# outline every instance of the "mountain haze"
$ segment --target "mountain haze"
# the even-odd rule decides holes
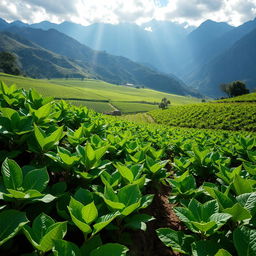
[[[23,27],[10,26],[7,30],[20,38],[25,38],[28,42],[32,42],[41,48],[54,55],[63,56],[71,62],[73,67],[76,67],[72,71],[65,74],[77,77],[85,77],[94,78],[117,84],[123,84],[130,83],[139,86],[145,86],[153,89],[184,95],[188,94],[199,95],[188,88],[187,88],[183,82],[174,77],[162,74],[144,66],[131,61],[129,59],[122,57],[110,55],[105,52],[95,51],[83,45],[74,39],[63,34],[53,29],[46,31],[38,29]],[[20,57],[20,51],[12,49]],[[65,70],[62,70],[62,75],[64,78]],[[31,69],[25,68],[28,70],[31,76]],[[48,77],[53,77],[48,74],[46,71]],[[33,67],[35,63],[31,62]],[[59,78],[59,72],[54,74],[58,74]],[[22,61],[24,56],[21,57]],[[24,63],[23,66],[27,66]],[[32,59],[34,60],[34,55]]]
[[[224,22],[216,22],[208,19],[197,28],[187,27],[172,22],[152,20],[140,26],[128,23],[121,23],[116,25],[100,23],[84,26],[70,22],[64,22],[60,24],[56,24],[46,21],[40,23],[28,25],[18,21],[9,24],[0,19],[0,28],[16,33],[29,40],[54,53],[65,56],[77,63],[84,69],[98,78],[110,82],[119,84],[128,83],[143,85],[165,91],[183,94],[189,90],[182,81],[191,87],[196,89],[208,96],[215,97],[224,95],[218,86],[222,83],[229,82],[239,79],[247,82],[251,89],[256,88],[256,80],[254,74],[254,64],[255,58],[254,53],[256,46],[254,39],[254,31],[256,27],[256,18],[237,27],[232,26]],[[138,62],[137,64],[125,58]],[[37,30],[28,30],[32,28]]]

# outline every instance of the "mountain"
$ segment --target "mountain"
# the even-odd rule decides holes
[[[76,63],[67,58],[51,52],[47,50],[42,48],[35,44],[25,39],[13,34],[4,32],[6,33],[0,33],[0,51],[5,51],[14,53],[17,57],[20,68],[28,75],[34,77],[42,78],[59,77],[63,77],[66,75],[77,77],[86,76],[87,74],[86,70],[82,70]]]
[[[46,31],[38,29],[14,27],[9,27],[8,31],[25,39],[53,53],[64,56],[77,65],[78,65],[82,73],[89,73],[90,77],[94,77],[111,83],[122,84],[130,83],[139,86],[143,86],[162,91],[183,95],[191,94],[192,95],[199,95],[188,88],[184,83],[172,76],[169,76],[155,71],[140,64],[133,62],[126,58],[118,56],[113,56],[105,52],[95,51],[73,39],[53,29]]]
[[[54,53],[65,56],[72,60],[83,69],[100,79],[117,84],[131,83],[138,85],[144,85],[159,90],[184,94],[190,91],[181,80],[193,88],[198,89],[203,93],[212,97],[220,96],[219,84],[239,79],[247,81],[249,86],[253,89],[254,73],[252,62],[254,57],[253,51],[256,47],[253,43],[253,37],[248,37],[256,28],[256,18],[235,28],[224,22],[217,22],[210,20],[205,21],[197,28],[184,29],[184,24],[180,25],[172,22],[152,20],[139,26],[134,24],[125,23],[114,25],[101,23],[84,26],[69,22],[64,22],[60,24],[56,24],[44,21],[40,23],[30,25],[29,29],[25,24],[19,23],[18,29],[9,23],[8,30],[21,36]],[[234,64],[237,57],[241,58],[243,65]],[[247,49],[242,49],[241,42],[248,42]],[[130,61],[122,57],[127,57],[139,63]],[[239,55],[239,51],[243,51],[244,57]],[[94,51],[88,47],[92,47],[99,51]],[[2,22],[2,26],[6,27],[6,23]],[[33,26],[37,31],[30,30]],[[109,53],[117,55],[112,57]],[[226,71],[221,73],[221,69]]]
[[[9,26],[24,27],[29,27],[29,25],[21,21],[17,20],[9,24]]]
[[[227,50],[234,45],[234,44],[256,28],[256,17],[253,21],[249,21],[237,27],[235,27],[231,30],[226,33],[225,33],[220,37],[215,40],[214,40],[208,45],[210,56],[209,54],[208,59],[211,59],[217,56]]]
[[[115,24],[117,25],[110,24],[98,23],[87,26],[84,26],[69,22],[64,22],[60,24],[56,24],[44,22],[37,24],[33,24],[30,26],[47,30],[53,28],[79,41],[79,42],[97,50],[106,51],[111,54],[127,57],[132,60],[154,68],[166,73],[175,73],[180,63],[179,54],[183,53],[181,48],[179,47],[180,43],[186,36],[190,32],[192,28],[185,29],[184,26],[173,22],[152,20],[139,26],[135,24],[127,23]]]
[[[180,59],[180,63],[178,75],[183,79],[189,84],[193,81],[193,77],[196,72],[215,54],[215,52],[211,50],[211,45],[219,38],[225,34],[233,29],[233,27],[223,22],[217,22],[210,20],[206,20],[208,21],[203,22],[200,26],[191,32],[179,46],[183,50],[183,55],[179,55]]]
[[[9,23],[8,23],[4,20],[0,18],[0,30],[5,29],[9,26]]]
[[[230,48],[205,66],[198,75],[200,83],[199,84],[200,92],[220,96],[222,94],[219,88],[220,83],[227,83],[236,80],[240,80],[245,81],[249,88],[252,89],[256,87],[256,68],[255,64],[256,54],[256,29],[255,29],[237,42]]]
[[[203,22],[198,28],[193,31],[187,36],[187,40],[195,62],[202,64],[205,60],[209,58],[209,54],[212,54],[212,52],[209,52],[209,45],[210,45],[222,36],[233,29],[235,27],[233,27],[228,24],[224,22],[217,22],[210,20],[206,20],[208,21]]]

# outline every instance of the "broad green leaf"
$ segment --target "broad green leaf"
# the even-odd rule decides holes
[[[246,171],[250,174],[252,175],[256,175],[256,165],[253,165],[249,163],[243,163],[244,166]]]
[[[179,252],[180,253],[189,254],[190,250],[190,245],[193,241],[194,240],[193,236],[187,235],[186,235],[181,231],[176,231],[169,228],[161,228],[156,231],[159,238],[167,247],[171,247],[173,251]]]
[[[25,213],[15,210],[2,210],[4,211],[0,212],[0,246],[10,239],[16,235],[25,224],[29,222],[29,220],[27,218]]]
[[[117,163],[116,166],[117,170],[118,170],[122,177],[130,183],[132,183],[134,179],[134,176],[132,171],[124,165],[120,163]]]
[[[115,202],[112,201],[107,199],[103,196],[103,199],[106,204],[113,209],[120,210],[121,210],[126,207],[125,206],[123,203]]]
[[[56,197],[54,197],[54,196],[50,194],[48,194],[44,195],[42,198],[38,198],[34,200],[39,201],[45,203],[49,203],[56,199]]]
[[[47,171],[46,168],[41,168],[43,169],[39,169],[33,170],[27,173],[24,179],[24,183],[23,185],[26,190],[32,189],[41,192],[46,188],[49,181],[49,176]]]
[[[137,209],[139,209],[141,202],[141,200],[139,200],[139,201],[124,208],[121,212],[121,213],[123,216],[127,216]]]
[[[256,229],[251,229],[247,227],[243,226],[236,229],[233,234],[233,238],[234,244],[236,248],[238,255],[239,256],[251,256],[256,255]]]
[[[153,194],[150,194],[142,196],[141,200],[141,204],[140,209],[143,209],[148,207],[152,202],[154,198],[154,195]]]
[[[199,231],[205,233],[212,229],[216,226],[216,222],[215,221],[205,222],[201,222],[203,223],[191,221],[191,224],[196,227]]]
[[[54,256],[82,256],[80,250],[76,244],[63,240],[55,240],[54,243],[53,252]]]
[[[127,255],[128,249],[128,248],[124,246],[119,244],[110,243],[101,246],[94,250],[90,253],[90,256],[105,256],[109,255],[114,256],[123,256]]]
[[[53,219],[49,216],[44,213],[43,213],[39,215],[38,215],[33,222],[32,227],[32,229],[36,238],[36,242],[38,242],[39,243],[42,238],[46,233],[48,228],[54,224],[55,223]]]
[[[223,249],[221,249],[213,256],[232,256],[229,252]]]
[[[202,187],[212,198],[216,199],[219,205],[220,209],[224,209],[227,208],[232,207],[234,203],[232,199],[225,194],[218,190],[210,187],[206,185]]]
[[[253,192],[252,182],[251,181],[247,179],[243,179],[243,178],[237,175],[236,174],[233,182],[233,184],[234,188],[237,195],[240,195],[245,193],[249,193]],[[255,182],[256,184],[256,181],[254,181]]]
[[[83,204],[71,197],[71,199],[68,208],[69,212],[71,216],[72,220],[77,227],[83,232],[85,233],[89,233],[92,231],[90,226],[86,223],[84,221],[82,215],[82,210],[84,206]]]
[[[34,112],[36,117],[40,120],[40,119],[44,119],[44,118],[48,117],[51,112],[51,105],[53,104],[49,103],[41,107],[37,110]]]
[[[90,162],[94,161],[96,156],[95,153],[95,152],[91,146],[90,143],[87,143],[85,148],[86,150],[86,155],[88,159],[89,163]]]
[[[117,211],[117,212],[109,214],[102,216],[99,218],[98,218],[96,222],[93,226],[94,227],[93,234],[94,235],[96,234],[109,224],[118,216],[120,215],[120,212]]]
[[[118,195],[119,201],[127,206],[131,205],[132,204],[137,203],[141,198],[141,193],[139,189],[138,185],[127,185],[119,190]]]
[[[98,216],[98,211],[94,203],[95,202],[91,202],[91,203],[87,205],[82,208],[82,215],[83,221],[84,219],[87,224],[88,224],[92,223]]]
[[[2,165],[2,169],[1,170],[5,187],[7,188],[16,190],[22,187],[23,179],[23,175],[22,170],[17,163],[13,160],[6,158]]]
[[[247,193],[240,195],[236,198],[239,203],[252,214],[253,217],[256,213],[256,192],[252,192],[254,193]]]
[[[48,228],[46,233],[42,238],[40,242],[40,246],[38,249],[41,251],[45,252],[49,251],[53,248],[54,244],[54,240],[62,239],[65,235],[67,231],[67,222],[57,222]]]
[[[252,216],[249,211],[245,208],[239,203],[236,203],[233,207],[229,208],[223,210],[224,213],[230,213],[228,214],[232,215],[232,220],[236,222],[239,221],[245,220],[247,219],[251,219],[252,217]]]

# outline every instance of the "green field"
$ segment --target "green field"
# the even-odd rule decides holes
[[[152,121],[147,112],[133,116],[148,123],[136,123],[97,113],[84,107],[78,107],[50,98],[43,98],[34,91],[24,91],[0,84],[0,168],[0,255],[41,256],[51,255],[68,256],[145,256],[176,255],[207,256],[256,256],[255,242],[256,234],[256,144],[255,133],[244,131],[232,131],[191,129],[153,124],[147,124]],[[213,104],[209,103],[182,107],[174,106],[167,110],[155,111],[172,121],[170,113],[176,109],[176,116],[194,112],[186,116],[189,122],[198,123],[219,117],[219,122],[229,121],[233,110],[240,113],[240,121],[251,120],[256,114],[249,109],[256,105],[252,103]]]
[[[193,128],[219,129],[230,130],[239,130],[256,131],[256,104],[252,103],[207,103],[201,104],[196,104],[180,106],[173,106],[168,109],[164,110],[156,110],[149,113],[154,119],[157,123],[174,126]]]
[[[120,117],[121,119],[133,122],[140,123],[145,123],[154,124],[155,122],[153,118],[147,113],[139,113],[137,114],[130,114],[124,115],[121,117]]]
[[[107,83],[102,81],[89,79],[87,80],[69,80],[61,79],[41,80],[14,76],[0,73],[0,80],[5,82],[7,85],[15,84],[20,88],[26,88],[24,89],[34,88],[40,93],[45,96],[52,96],[58,98],[69,99],[77,105],[81,104],[100,112],[107,112],[113,110],[106,102],[113,103],[116,107],[120,106],[120,110],[125,113],[133,113],[152,110],[156,107],[151,103],[159,103],[163,97],[168,98],[171,102],[172,105],[179,105],[199,102],[200,100],[196,98],[180,96],[156,91],[148,89],[138,89],[125,86],[120,86]],[[77,102],[76,99],[83,99],[84,102]],[[100,104],[99,101],[103,101]]]
[[[223,99],[216,101],[217,102],[256,102],[256,92],[248,94],[247,94],[235,97]]]
[[[130,113],[147,112],[153,110],[158,109],[158,105],[148,104],[140,103],[122,102],[112,102],[113,105],[123,113],[125,114]]]

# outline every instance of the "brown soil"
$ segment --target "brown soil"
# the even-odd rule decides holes
[[[146,232],[140,231],[134,233],[133,238],[134,243],[131,249],[132,253],[130,254],[133,256],[168,256],[179,255],[171,250],[171,248],[166,247],[159,239],[157,235],[155,230],[159,228],[166,228],[168,227],[176,230],[180,230],[184,228],[175,214],[173,210],[174,205],[170,204],[168,199],[170,192],[170,188],[163,186],[157,191],[148,191],[152,194],[156,194],[152,203],[145,211],[145,213],[155,217],[156,220],[152,221],[148,223]]]

